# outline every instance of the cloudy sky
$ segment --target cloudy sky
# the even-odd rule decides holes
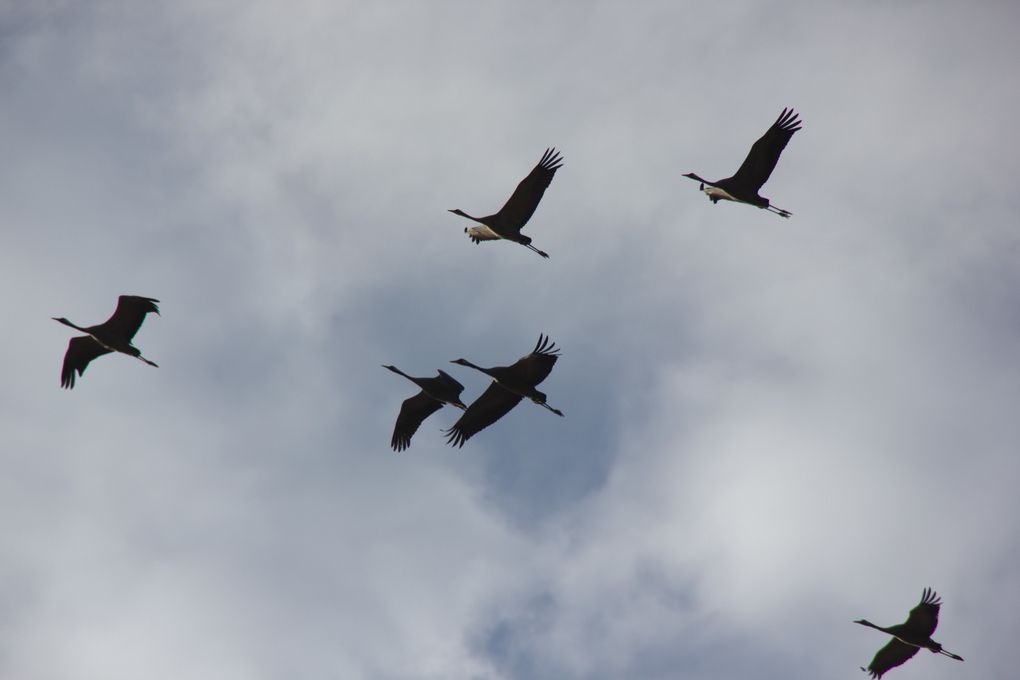
[[[851,622],[899,623],[929,585],[945,598],[937,638],[966,663],[922,653],[887,677],[902,679],[1015,678],[1016,607],[1020,605],[1020,417],[1020,275],[1017,6],[1011,3],[399,2],[181,0],[173,3],[0,1],[0,276],[5,292],[0,401],[0,677],[37,680],[416,680],[857,678],[885,637]],[[449,360],[504,366],[526,353],[547,332],[564,353],[543,388],[563,420],[527,402],[458,451],[440,435],[458,416],[446,408],[427,421],[401,455],[388,449],[397,408],[416,388],[379,367],[391,363],[416,376],[448,369],[474,399],[488,379]],[[71,332],[49,317],[101,323],[124,293],[160,298],[162,317],[150,316],[135,340],[158,370],[120,355],[97,360],[72,392],[59,389],[60,362]],[[785,105],[804,119],[763,194],[795,214],[789,221],[746,206],[710,203],[682,173],[729,176]],[[551,145],[566,159],[527,230],[549,261],[511,243],[471,244],[450,208],[492,213]]]

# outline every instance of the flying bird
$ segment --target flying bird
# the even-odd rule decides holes
[[[860,668],[874,678],[879,678],[890,669],[903,664],[917,653],[921,647],[963,662],[962,657],[944,650],[941,645],[930,638],[937,626],[941,600],[931,588],[925,588],[920,603],[911,610],[907,620],[903,623],[888,627],[878,626],[866,620],[857,620],[855,623],[874,628],[893,636],[892,640],[876,653],[868,668]]]
[[[535,389],[550,373],[559,356],[559,351],[547,336],[541,335],[533,351],[508,367],[482,368],[465,359],[458,359],[451,362],[473,368],[492,377],[493,381],[483,394],[470,405],[453,427],[446,431],[449,444],[460,447],[475,434],[497,421],[509,412],[525,397],[537,404],[562,417],[563,413],[547,404],[545,394]]]
[[[721,200],[728,200],[750,204],[787,218],[793,213],[771,205],[769,199],[760,196],[758,192],[763,184],[767,181],[776,165],[783,150],[794,133],[800,129],[801,122],[793,109],[784,108],[779,117],[760,139],[755,142],[743,163],[733,176],[714,182],[702,178],[693,172],[683,175],[700,182],[699,189],[705,192],[713,204]]]
[[[146,314],[152,312],[158,314],[157,299],[130,295],[120,295],[115,312],[103,324],[87,327],[79,327],[65,318],[52,317],[55,320],[88,335],[71,338],[65,355],[61,375],[61,387],[69,389],[74,387],[76,378],[75,373],[81,377],[92,360],[111,352],[119,352],[136,358],[154,367],[158,365],[142,356],[140,350],[132,345],[131,341],[144,321]]]
[[[427,378],[413,377],[390,365],[382,365],[387,369],[406,378],[420,387],[421,391],[403,402],[396,421],[391,442],[392,450],[399,451],[407,449],[410,445],[411,439],[423,421],[446,404],[465,410],[467,406],[458,398],[465,387],[444,371],[439,370],[437,377]]]
[[[477,222],[482,225],[464,229],[470,239],[476,243],[487,240],[505,239],[522,244],[545,258],[549,258],[548,254],[531,245],[533,239],[521,234],[521,230],[532,216],[556,172],[562,165],[562,157],[553,147],[546,150],[540,161],[526,177],[519,184],[514,192],[498,213],[484,217],[474,217],[458,209],[451,209],[450,212]]]

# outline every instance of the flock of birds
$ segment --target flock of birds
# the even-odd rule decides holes
[[[394,451],[405,451],[422,422],[446,404],[463,410],[461,417],[444,433],[451,446],[462,447],[469,439],[502,418],[526,398],[561,417],[565,414],[547,403],[546,395],[537,389],[552,371],[560,352],[548,337],[542,334],[532,351],[509,366],[484,368],[462,358],[450,362],[478,370],[492,378],[490,386],[469,406],[459,398],[465,386],[441,369],[434,378],[414,377],[389,364],[382,366],[416,384],[421,391],[401,403],[390,444]],[[53,319],[86,334],[70,339],[61,370],[61,386],[70,390],[92,361],[110,352],[120,352],[156,367],[131,343],[148,313],[159,313],[156,299],[122,294],[113,315],[102,324],[82,328],[63,317]],[[692,173],[683,175],[696,181],[713,204],[723,200],[749,204],[788,219],[793,213],[775,206],[758,192],[769,178],[789,140],[802,124],[793,109],[784,109],[772,126],[754,144],[734,176],[712,182]],[[532,239],[520,232],[533,215],[557,171],[563,164],[561,155],[550,147],[497,213],[477,218],[457,209],[449,211],[479,224],[464,230],[473,242],[507,240],[521,244],[546,259],[550,255],[532,245]],[[919,604],[911,610],[906,622],[885,628],[863,619],[854,622],[892,635],[892,640],[879,650],[867,668],[860,669],[877,679],[889,670],[904,663],[922,648],[962,661],[962,657],[949,652],[931,638],[937,626],[941,601],[935,592],[926,587]]]

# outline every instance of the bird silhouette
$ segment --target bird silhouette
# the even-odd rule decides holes
[[[562,417],[563,413],[547,404],[545,394],[535,389],[550,373],[559,356],[559,351],[547,336],[541,335],[533,351],[510,366],[506,367],[482,368],[463,358],[450,362],[470,367],[489,375],[494,380],[483,394],[471,404],[453,427],[446,431],[449,444],[460,447],[475,434],[497,421],[509,412],[525,397]]]
[[[382,365],[387,369],[410,380],[422,389],[419,393],[403,401],[395,425],[390,446],[396,451],[402,451],[410,446],[411,438],[424,420],[447,404],[466,410],[466,405],[458,398],[465,387],[444,371],[439,370],[437,376],[431,378],[413,377],[390,365]]]
[[[767,181],[776,165],[782,152],[794,133],[800,129],[801,122],[793,110],[784,108],[779,117],[760,139],[755,142],[743,163],[733,176],[713,182],[702,178],[694,173],[688,173],[683,176],[699,181],[700,185],[699,189],[705,192],[713,204],[722,199],[750,204],[787,218],[793,213],[771,205],[769,199],[760,196],[758,192],[763,184]]]
[[[152,312],[158,314],[157,299],[130,295],[121,295],[114,313],[103,324],[87,327],[80,327],[62,317],[53,317],[54,320],[87,334],[70,339],[64,359],[61,375],[61,387],[69,389],[74,388],[76,375],[82,376],[91,361],[110,352],[119,352],[136,358],[154,367],[158,365],[142,356],[140,350],[132,345],[131,341],[144,321],[146,314]]]
[[[470,239],[477,244],[482,241],[504,239],[522,244],[545,258],[549,258],[548,254],[531,245],[533,239],[521,234],[521,230],[532,216],[557,170],[562,166],[562,158],[553,147],[546,150],[540,161],[533,169],[519,184],[514,192],[498,213],[483,217],[474,217],[456,208],[449,211],[483,225],[464,229]]]
[[[944,650],[941,645],[930,638],[938,624],[938,618],[941,602],[936,593],[930,588],[924,588],[920,603],[911,610],[907,619],[904,623],[888,627],[880,627],[864,619],[853,622],[879,630],[893,636],[892,640],[876,653],[868,668],[860,668],[874,678],[879,678],[890,669],[903,664],[917,653],[921,647],[963,662],[962,657]]]

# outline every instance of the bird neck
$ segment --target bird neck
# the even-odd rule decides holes
[[[889,632],[884,628],[876,625],[867,620],[858,620],[854,622],[856,623],[873,628],[885,632]]]
[[[58,322],[73,328],[82,332],[88,333],[88,330],[77,325],[65,318],[53,318]]]
[[[393,372],[406,378],[411,379],[411,377],[399,369],[394,366],[386,365],[384,367]]]
[[[455,214],[477,222],[480,222],[479,218],[470,215],[459,209],[453,209],[449,211]]]

